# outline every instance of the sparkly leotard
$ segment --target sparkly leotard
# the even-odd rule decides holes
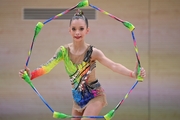
[[[81,111],[90,103],[97,100],[101,101],[103,106],[105,106],[107,102],[106,101],[105,95],[103,90],[100,84],[96,78],[95,79],[95,75],[94,68],[96,67],[96,63],[95,61],[91,61],[91,55],[93,51],[93,47],[90,45],[86,51],[81,55],[75,58],[73,54],[70,51],[69,47],[67,46],[61,46],[57,51],[53,58],[52,58],[45,64],[36,69],[37,70],[32,71],[31,76],[31,80],[37,77],[47,73],[50,72],[62,59],[64,62],[65,68],[70,78],[71,83],[72,87],[72,93],[74,101],[73,104],[74,102],[73,106],[76,110]]]

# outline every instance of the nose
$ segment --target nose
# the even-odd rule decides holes
[[[79,35],[80,33],[80,31],[78,30],[76,30],[75,35]]]

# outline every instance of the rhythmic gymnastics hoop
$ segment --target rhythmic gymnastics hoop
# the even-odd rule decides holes
[[[73,116],[65,114],[61,112],[57,112],[53,110],[43,97],[41,95],[35,87],[31,81],[26,71],[24,71],[23,78],[32,88],[37,95],[39,96],[42,101],[49,109],[53,114],[53,117],[56,118],[64,119],[69,118],[93,118],[100,119],[111,120],[113,117],[116,111],[128,96],[136,86],[138,83],[143,81],[143,79],[140,75],[140,71],[141,67],[140,60],[138,53],[138,50],[135,37],[134,32],[133,32],[135,28],[134,25],[127,21],[122,20],[115,16],[95,6],[91,4],[90,5],[88,0],[83,0],[76,5],[68,9],[63,12],[58,14],[42,23],[43,22],[38,22],[35,28],[34,33],[33,39],[31,44],[30,49],[28,53],[28,56],[26,61],[25,68],[28,66],[29,62],[31,56],[34,43],[37,36],[41,30],[44,25],[53,20],[75,9],[76,8],[81,8],[89,6],[90,7],[101,12],[122,23],[125,27],[129,29],[131,33],[134,45],[135,52],[137,61],[138,62],[137,73],[138,73],[137,76],[136,80],[137,80],[126,95],[124,97],[115,107],[115,108],[111,110],[106,114],[103,116]]]

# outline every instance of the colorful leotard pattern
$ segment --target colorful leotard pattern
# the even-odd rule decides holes
[[[61,46],[59,50],[56,53],[53,58],[52,58],[45,64],[36,69],[37,70],[32,71],[31,76],[31,80],[37,77],[45,74],[49,72],[62,60],[64,61],[65,68],[70,78],[71,84],[73,85],[72,94],[75,102],[82,108],[92,99],[97,96],[98,96],[98,92],[97,88],[101,87],[100,86],[100,84],[97,80],[89,84],[88,83],[88,79],[89,75],[91,72],[96,66],[95,62],[91,62],[90,60],[92,51],[92,46],[89,46],[89,47],[84,57],[84,60],[79,64],[74,64],[69,57],[68,53],[68,49],[63,46]]]

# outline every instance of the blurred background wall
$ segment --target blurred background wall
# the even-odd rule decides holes
[[[89,0],[91,4],[95,5],[120,18],[133,23],[136,28],[135,33],[138,48],[142,66],[146,69],[147,75],[143,83],[138,83],[137,86],[121,106],[116,113],[114,120],[180,120],[180,42],[180,0],[128,0],[124,1],[120,0]],[[24,67],[34,32],[34,28],[38,21],[44,22],[46,20],[23,20],[23,8],[68,8],[73,6],[79,2],[78,0],[6,0],[0,0],[0,120],[19,120],[23,119],[30,120],[53,120],[52,114],[39,98],[34,92],[29,85],[19,78],[18,71]],[[104,52],[106,56],[115,61],[120,63],[133,70],[135,65],[136,58],[134,52],[133,44],[130,32],[120,23],[97,11],[95,20],[90,20],[90,33],[86,36],[86,41]],[[71,113],[72,100],[69,79],[64,70],[63,61],[58,66],[53,69],[50,73],[34,80],[33,83],[38,90],[54,110],[69,114]],[[51,58],[58,47],[67,43],[71,42],[71,37],[68,32],[69,20],[54,20],[44,26],[36,40],[30,61],[28,66],[33,70]],[[97,70],[97,75],[107,95],[108,104],[100,114],[103,115],[116,106],[119,101],[123,98],[135,81],[133,79],[114,73],[110,70],[99,64]]]

